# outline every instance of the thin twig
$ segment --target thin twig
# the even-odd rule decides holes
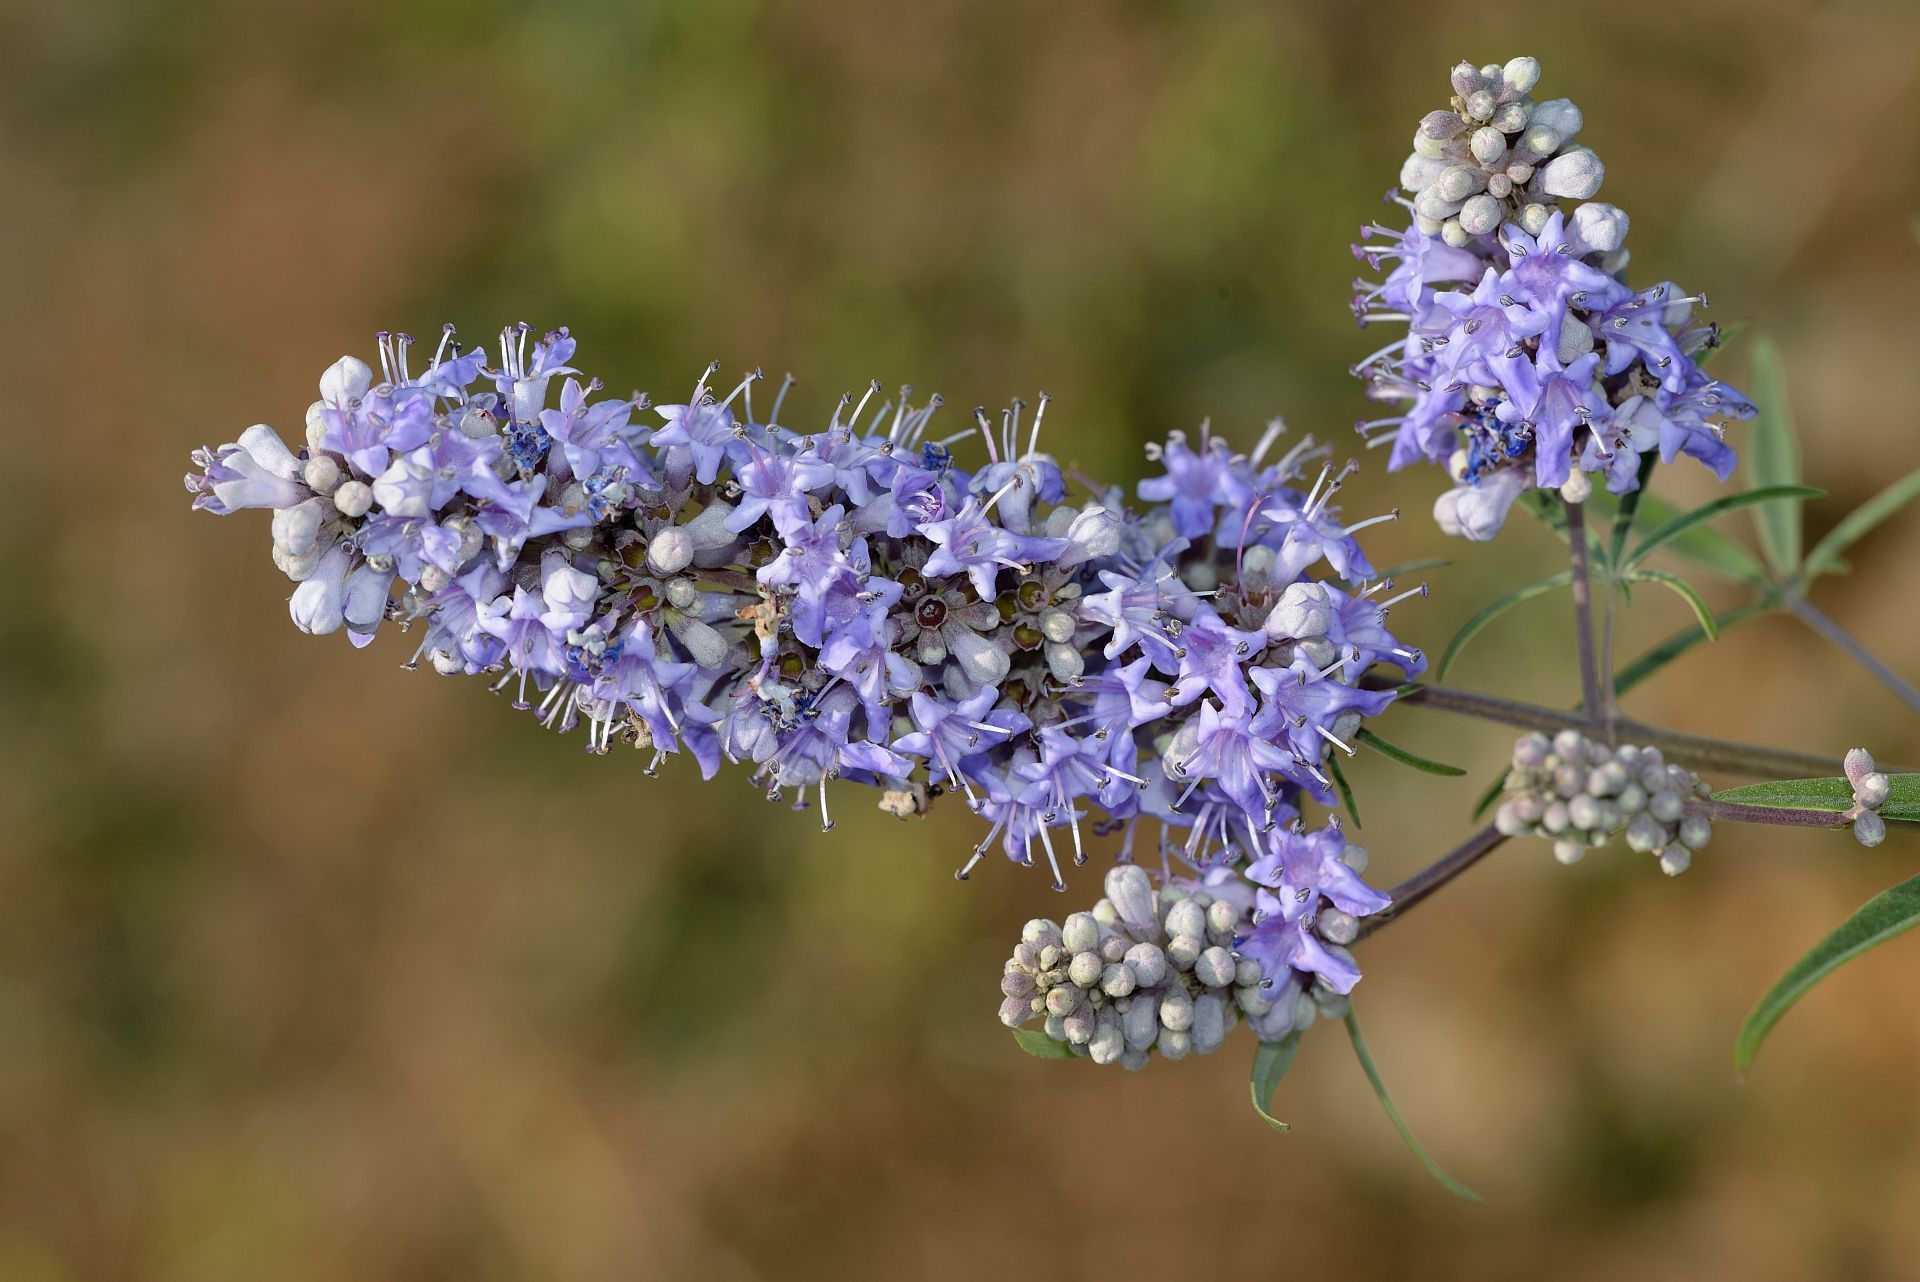
[[[1639,745],[1659,747],[1665,755],[1679,764],[1749,777],[1777,779],[1840,774],[1841,758],[1723,740],[1671,730],[1626,718],[1616,718],[1615,728],[1622,739]],[[1588,730],[1594,728],[1576,711],[1562,710],[1449,687],[1418,685],[1400,696],[1398,701],[1551,734],[1565,728]]]
[[[1768,825],[1819,828],[1834,828],[1847,826],[1854,821],[1844,812],[1805,808],[1776,807],[1692,797],[1687,803],[1687,812],[1702,815],[1714,822],[1735,822]]]
[[[1788,610],[1828,641],[1844,652],[1898,697],[1913,711],[1920,712],[1920,691],[1876,657],[1838,623],[1816,607],[1803,596],[1794,592],[1786,594],[1785,603]]]
[[[1390,889],[1391,906],[1367,918],[1362,922],[1357,938],[1364,938],[1402,916],[1427,897],[1461,874],[1508,838],[1490,825],[1475,833],[1458,846]]]
[[[1599,727],[1605,724],[1605,711],[1594,647],[1589,555],[1583,505],[1562,499],[1566,516],[1572,578],[1571,586],[1576,615],[1576,633],[1583,707],[1589,723]]]

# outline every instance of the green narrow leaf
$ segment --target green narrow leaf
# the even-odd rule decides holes
[[[1732,581],[1757,585],[1766,583],[1768,576],[1765,566],[1744,547],[1724,534],[1709,527],[1695,526],[1673,536],[1664,550]],[[1640,514],[1644,521],[1657,526],[1667,525],[1681,516],[1680,511],[1656,496],[1648,495],[1640,505]]]
[[[1571,585],[1571,571],[1562,571],[1548,577],[1514,590],[1484,608],[1469,619],[1454,636],[1437,662],[1434,673],[1434,681],[1443,681],[1453,663],[1469,641],[1492,620],[1512,607],[1531,598]]]
[[[1682,597],[1693,610],[1708,640],[1717,639],[1718,626],[1711,609],[1695,589],[1677,576],[1664,571],[1645,569],[1639,569],[1628,574],[1627,578],[1632,581],[1654,582],[1666,587]]]
[[[1807,582],[1839,566],[1842,553],[1856,541],[1920,495],[1920,470],[1916,470],[1881,491],[1843,518],[1815,547],[1807,557],[1801,571],[1801,582]]]
[[[1477,822],[1490,810],[1504,793],[1509,773],[1508,769],[1504,768],[1479,798],[1470,817]]]
[[[1674,518],[1647,534],[1634,549],[1622,568],[1635,566],[1652,552],[1688,531],[1729,511],[1771,501],[1801,501],[1824,496],[1825,491],[1805,486],[1769,486],[1745,491],[1717,499]]]
[[[1363,827],[1358,809],[1348,782],[1339,763],[1339,754],[1330,748],[1326,756],[1329,771],[1344,805],[1356,829]]]
[[[1743,1023],[1737,1038],[1734,1058],[1737,1071],[1745,1072],[1751,1065],[1765,1037],[1785,1013],[1816,983],[1845,963],[1872,948],[1920,924],[1920,877],[1914,877],[1874,896],[1795,964],[1769,989]]]
[[[1617,512],[1613,520],[1607,565],[1614,567],[1619,566],[1638,511],[1646,496],[1646,492],[1659,457],[1656,452],[1649,452],[1641,458],[1636,487],[1620,499]]]
[[[1066,1043],[1058,1042],[1041,1031],[1025,1029],[1014,1029],[1013,1035],[1020,1048],[1037,1058],[1057,1060],[1077,1058]]]
[[[1752,377],[1753,400],[1758,410],[1747,455],[1746,471],[1757,486],[1798,485],[1801,479],[1799,448],[1779,345],[1764,335],[1753,346]],[[1755,509],[1755,522],[1769,562],[1782,578],[1792,578],[1800,568],[1802,547],[1801,511],[1796,502],[1765,503]]]
[[[1726,789],[1714,794],[1715,800],[1778,808],[1844,812],[1854,805],[1852,785],[1843,777],[1764,782]],[[1888,774],[1890,789],[1888,799],[1877,811],[1883,820],[1920,823],[1920,773]]]
[[[1464,769],[1425,758],[1411,752],[1385,739],[1370,729],[1363,727],[1357,732],[1356,740],[1370,747],[1395,761],[1426,773],[1448,777],[1462,776],[1466,773]]]
[[[1291,1131],[1289,1125],[1277,1119],[1270,1111],[1271,1101],[1278,1084],[1289,1068],[1297,1051],[1301,1036],[1301,1032],[1293,1032],[1278,1043],[1261,1042],[1253,1063],[1250,1079],[1251,1102],[1256,1111],[1273,1129],[1283,1132]]]
[[[1447,1173],[1424,1148],[1413,1134],[1391,1097],[1372,1058],[1351,1006],[1345,1021],[1355,1053],[1378,1099],[1404,1142],[1431,1175],[1453,1194],[1471,1202],[1480,1203],[1482,1199],[1479,1195]]]
[[[1623,694],[1646,679],[1700,642],[1709,639],[1707,631],[1697,624],[1673,634],[1620,669],[1615,678],[1615,695]],[[1771,594],[1759,600],[1736,608],[1716,617],[1716,635],[1723,634],[1738,623],[1766,612],[1778,606],[1778,596]]]

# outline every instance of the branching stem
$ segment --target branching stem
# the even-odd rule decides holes
[[[1506,840],[1505,836],[1490,825],[1478,831],[1452,850],[1390,889],[1391,906],[1379,913],[1364,919],[1357,938],[1364,938],[1401,917],[1419,903],[1465,871]]]
[[[1621,738],[1638,745],[1659,747],[1672,761],[1698,769],[1709,769],[1742,776],[1777,779],[1840,774],[1840,758],[1723,740],[1666,729],[1626,718],[1617,718],[1614,723]],[[1403,693],[1398,701],[1551,734],[1566,727],[1589,731],[1595,728],[1577,712],[1520,702],[1493,695],[1433,685],[1417,685]]]
[[[1814,631],[1845,653],[1898,697],[1913,711],[1920,712],[1920,691],[1879,659],[1837,622],[1816,607],[1798,592],[1788,592],[1783,599],[1787,609]]]
[[[1595,726],[1605,726],[1606,711],[1594,649],[1593,618],[1587,537],[1583,505],[1562,500],[1566,516],[1572,578],[1571,587],[1576,615],[1576,636],[1583,706],[1588,722]]]

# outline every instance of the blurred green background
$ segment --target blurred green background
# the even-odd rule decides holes
[[[1415,119],[1445,100],[1450,63],[1539,55],[1548,93],[1581,103],[1646,283],[1673,275],[1782,342],[1806,444],[1810,537],[1920,458],[1914,300],[1920,281],[1920,13],[1912,5],[1751,0],[1597,6],[873,3],[54,3],[0,3],[0,318],[11,457],[0,515],[0,1279],[787,1279],[1324,1275],[1355,1278],[1911,1279],[1920,1255],[1920,941],[1867,957],[1790,1015],[1747,1084],[1728,1067],[1735,1025],[1776,973],[1869,894],[1912,871],[1920,843],[1728,829],[1680,880],[1627,853],[1560,869],[1541,843],[1514,845],[1366,948],[1359,1001],[1384,1071],[1424,1139],[1489,1205],[1452,1202],[1404,1155],[1335,1030],[1309,1040],[1276,1105],[1295,1133],[1274,1135],[1247,1108],[1249,1043],[1133,1076],[1025,1058],[994,1021],[997,971],[1024,918],[1090,902],[1094,869],[1063,898],[1011,867],[952,882],[975,827],[960,809],[900,825],[845,791],[837,833],[763,803],[742,777],[644,779],[632,754],[594,760],[469,683],[400,671],[410,645],[389,631],[366,655],[291,628],[263,517],[190,515],[179,482],[190,449],[267,419],[295,439],[320,370],[382,329],[572,325],[587,370],[670,400],[711,360],[797,372],[813,413],[876,375],[969,405],[1051,391],[1054,450],[1104,480],[1136,478],[1143,441],[1205,417],[1246,443],[1273,412],[1340,443],[1366,406],[1344,367],[1375,344],[1348,321],[1349,240],[1394,177]],[[1633,714],[1701,731],[1920,763],[1915,720],[1790,620],[1749,624],[1633,694]],[[1348,511],[1408,510],[1369,543],[1379,561],[1454,556],[1393,622],[1432,652],[1497,591],[1554,568],[1559,545],[1521,519],[1497,546],[1446,545],[1425,519],[1438,473],[1357,479]],[[1381,729],[1474,775],[1448,783],[1365,758],[1352,771],[1383,885],[1450,845],[1503,748],[1501,732],[1403,708]],[[1817,598],[1909,676],[1920,676],[1910,592],[1920,518],[1877,532]],[[1568,605],[1536,601],[1483,637],[1456,679],[1543,702],[1571,698]],[[1626,654],[1685,621],[1677,603],[1644,595],[1627,618]],[[1707,495],[1711,479],[1683,465],[1660,480],[1676,502]]]

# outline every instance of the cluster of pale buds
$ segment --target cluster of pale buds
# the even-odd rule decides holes
[[[1853,805],[1844,815],[1851,822],[1853,835],[1860,844],[1867,847],[1878,846],[1886,836],[1885,824],[1877,811],[1888,799],[1891,789],[1889,778],[1876,769],[1872,756],[1863,748],[1854,748],[1846,754],[1843,767],[1848,782],[1853,786]]]
[[[1567,728],[1551,738],[1536,732],[1521,736],[1516,742],[1505,788],[1506,796],[1496,812],[1495,827],[1505,836],[1537,834],[1553,840],[1555,856],[1563,863],[1575,863],[1588,849],[1606,846],[1617,833],[1633,851],[1657,854],[1663,871],[1674,876],[1686,870],[1693,855],[1711,839],[1711,823],[1703,813],[1688,813],[1688,799],[1710,795],[1695,773],[1666,762],[1658,748],[1629,745],[1612,746]]]

